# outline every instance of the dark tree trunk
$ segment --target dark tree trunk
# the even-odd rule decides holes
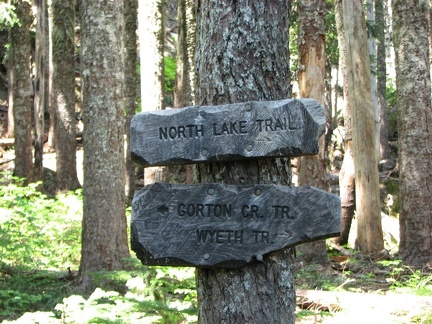
[[[32,22],[31,7],[27,1],[22,0],[18,0],[13,3],[16,8],[16,12],[17,16],[20,20],[20,25],[16,24],[11,30],[11,56],[13,63],[10,73],[12,97],[13,104],[14,124],[15,150],[15,164],[14,173],[16,177],[26,178],[26,183],[34,181],[34,173],[32,152],[31,117],[32,100],[31,95],[31,81],[30,56],[31,52],[30,33],[30,27]]]
[[[52,77],[51,86],[51,103],[54,121],[54,134],[56,153],[56,168],[57,172],[56,185],[57,190],[61,191],[66,190],[74,190],[80,187],[77,175],[76,158],[76,126],[75,103],[75,61],[74,57],[75,51],[75,0],[52,0],[51,5],[51,26],[52,30],[51,53]]]
[[[125,206],[124,149],[124,121],[123,84],[124,80],[123,1],[119,0],[106,2],[83,0],[81,10],[81,57],[84,122],[85,127],[83,136],[84,154],[84,170],[82,255],[80,267],[80,280],[87,271],[110,270],[118,270],[124,267],[123,259],[129,257],[129,253],[126,228]]]
[[[197,37],[196,68],[197,72],[196,99],[199,105],[212,105],[255,100],[270,100],[290,97],[288,38],[288,30],[291,1],[277,0],[266,4],[258,0],[224,1],[214,2],[206,0],[201,2],[197,9]],[[199,306],[199,323],[294,323],[295,315],[294,269],[292,251],[289,249],[280,253],[274,253],[264,258],[263,262],[236,270],[216,269],[197,269],[197,287]],[[195,177],[198,182],[223,182],[231,184],[248,184],[271,183],[289,185],[291,181],[290,163],[288,159],[269,159],[260,161],[225,163],[215,163],[196,167]]]
[[[400,238],[399,255],[402,260],[407,263],[420,266],[432,261],[432,161],[431,153],[432,141],[431,124],[432,126],[431,89],[428,32],[428,1],[421,2],[410,0],[394,0],[393,5],[393,17],[394,39],[396,58],[396,83],[398,91],[398,122],[400,177],[400,212],[399,216],[400,230]]]
[[[48,63],[48,59],[46,49],[46,31],[48,22],[46,20],[47,5],[46,0],[36,0],[35,3],[37,8],[36,17],[35,56],[35,61],[36,73],[34,83],[35,87],[34,96],[34,128],[35,132],[34,157],[34,174],[35,180],[43,180],[43,157],[44,135],[44,116],[47,97],[46,96],[47,89],[45,88],[47,75],[46,74],[46,70]]]
[[[182,107],[194,105],[194,95],[193,91],[194,81],[194,72],[193,65],[195,45],[195,9],[194,1],[190,0],[178,0],[178,23],[179,29],[178,34],[177,57],[177,64],[176,81],[174,103],[174,107]]]

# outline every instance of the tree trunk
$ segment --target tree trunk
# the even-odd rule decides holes
[[[194,71],[193,66],[195,43],[195,2],[191,0],[178,0],[178,27],[179,25],[177,48],[177,60],[176,81],[174,101],[174,107],[182,107],[194,105]]]
[[[400,212],[399,216],[400,230],[400,238],[399,255],[403,262],[415,265],[422,265],[432,261],[432,158],[431,154],[432,140],[432,133],[431,128],[432,122],[431,91],[428,32],[428,3],[411,0],[402,1],[397,0],[393,2],[393,17],[394,39],[396,58],[396,82],[398,93],[398,122],[400,177]]]
[[[345,135],[344,144],[345,152],[341,169],[339,175],[339,182],[341,202],[341,235],[333,241],[340,245],[344,245],[348,243],[348,239],[355,210],[355,177],[354,162],[352,146],[352,134],[349,91],[348,90],[348,80],[346,64],[346,46],[343,34],[344,28],[342,18],[342,1],[335,1],[336,21],[338,35],[339,53],[340,66],[342,71],[343,79],[343,89],[345,104],[343,111]]]
[[[34,82],[35,89],[34,92],[34,127],[35,133],[34,156],[34,174],[35,180],[43,180],[43,157],[44,135],[44,120],[46,93],[45,84],[46,86],[46,67],[48,63],[46,48],[46,30],[47,26],[46,15],[47,5],[46,0],[35,0],[37,10],[36,15],[35,51],[35,66],[36,72]]]
[[[290,97],[288,38],[288,29],[291,1],[278,0],[266,5],[259,0],[223,1],[216,2],[205,0],[197,8],[197,41],[196,62],[197,78],[196,97],[198,105],[210,105],[257,100],[270,100]],[[283,252],[274,253],[264,259],[262,263],[247,266],[240,269],[197,269],[197,289],[199,305],[198,317],[200,323],[294,323],[295,315],[294,267],[291,248]],[[260,161],[221,163],[215,163],[197,166],[195,177],[200,182],[224,182],[230,184],[247,184],[270,183],[290,185],[290,164],[288,159],[266,159]]]
[[[54,135],[56,151],[56,169],[57,173],[56,182],[56,187],[58,191],[69,190],[74,190],[80,187],[77,175],[76,156],[76,126],[75,103],[75,61],[74,57],[75,51],[75,0],[52,0],[51,5],[51,33],[52,37],[51,46],[51,69],[52,73],[51,90],[51,104],[53,113],[54,125]]]
[[[352,134],[355,174],[356,209],[358,224],[356,247],[363,253],[374,257],[379,257],[384,247],[383,242],[379,189],[379,180],[376,145],[375,124],[370,79],[370,63],[363,6],[363,2],[359,0],[342,0],[344,36],[347,50],[346,61],[352,123]]]
[[[162,0],[149,0],[147,1],[139,1],[138,13],[139,25],[140,58],[141,70],[141,99],[142,111],[160,110],[165,108],[164,99],[164,27],[163,9],[164,3]],[[164,180],[164,167],[149,167],[144,169],[144,183],[145,185],[158,181]]]
[[[11,56],[13,61],[13,65],[10,72],[12,97],[13,104],[14,124],[15,150],[15,164],[14,173],[16,177],[26,178],[27,183],[34,181],[33,157],[32,155],[31,114],[32,103],[31,92],[31,81],[30,58],[31,51],[30,38],[30,27],[32,22],[31,7],[27,1],[22,0],[18,0],[13,3],[16,8],[16,12],[17,16],[20,21],[20,25],[16,24],[11,30]]]
[[[82,255],[80,267],[80,280],[87,271],[110,270],[118,270],[124,267],[123,259],[129,256],[128,242],[126,231],[124,176],[124,115],[123,92],[124,73],[123,14],[123,0],[104,2],[83,0],[81,10],[81,50],[83,105],[83,116],[85,128],[83,137],[84,153],[84,170]]]
[[[315,99],[323,105],[325,100],[325,66],[326,62],[325,51],[325,0],[300,0],[298,4],[299,18],[299,42],[300,64],[301,68],[299,72],[300,98],[311,98]],[[326,164],[325,135],[319,140],[319,153],[315,156],[307,156],[298,158],[297,163],[299,172],[298,181],[298,186],[313,186],[326,190],[326,182],[325,178]],[[326,245],[325,240],[321,240],[299,245],[296,249],[304,260],[311,262],[322,263],[327,263]]]
[[[387,112],[386,89],[386,56],[385,33],[385,21],[383,0],[375,0],[375,4],[377,43],[377,99],[379,115],[380,143],[380,160],[387,159],[390,157],[390,151],[387,126]]]
[[[366,18],[369,24],[373,31],[366,31],[368,35],[368,42],[370,62],[371,65],[370,68],[373,72],[370,73],[372,107],[374,116],[375,133],[375,137],[376,143],[375,147],[377,151],[377,156],[379,159],[380,153],[380,129],[378,105],[377,92],[377,80],[375,72],[377,68],[377,62],[376,64],[377,54],[377,49],[376,44],[375,35],[374,31],[376,30],[374,0],[367,0],[366,5]]]
[[[136,70],[137,68],[137,38],[138,16],[138,0],[124,0],[125,14],[124,12],[125,28],[125,86],[124,90],[125,102],[125,113],[126,117],[125,121],[126,141],[126,167],[125,172],[126,186],[125,190],[128,203],[131,203],[135,190],[135,164],[132,162],[130,152],[130,124],[132,117],[136,114],[138,96],[137,91],[138,79]]]
[[[138,13],[139,25],[140,57],[141,71],[141,102],[143,111],[159,110],[164,108],[164,65],[163,61],[164,57],[164,42],[163,5],[163,0],[139,1]]]

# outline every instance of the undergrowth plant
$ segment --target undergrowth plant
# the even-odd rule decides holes
[[[54,198],[50,198],[37,190],[41,182],[32,183],[27,186],[22,186],[23,180],[12,176],[8,173],[2,173],[2,182],[8,182],[0,188],[0,236],[0,257],[2,266],[33,270],[38,269],[66,270],[68,268],[77,268],[80,259],[81,219],[82,201],[81,190],[65,194],[58,195]]]

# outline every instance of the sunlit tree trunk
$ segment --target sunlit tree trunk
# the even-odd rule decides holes
[[[197,40],[196,63],[197,76],[196,99],[199,105],[213,105],[254,100],[270,100],[290,97],[290,87],[288,41],[288,29],[291,1],[280,0],[272,1],[271,5],[258,0],[224,1],[217,2],[206,0],[201,2],[197,9]],[[246,266],[240,269],[197,269],[197,290],[199,305],[198,315],[200,323],[294,323],[295,298],[292,250],[288,250],[265,257],[262,263]],[[267,159],[260,161],[221,163],[214,163],[196,166],[196,180],[200,182],[222,182],[230,184],[247,184],[270,183],[289,185],[291,181],[290,163],[288,159]]]
[[[10,36],[11,46],[11,58],[13,62],[9,76],[11,79],[11,85],[14,122],[15,152],[15,165],[14,172],[15,176],[27,179],[26,182],[32,182],[34,178],[33,156],[32,152],[31,117],[32,100],[31,95],[31,79],[30,58],[31,52],[30,33],[30,29],[32,21],[31,8],[30,4],[26,1],[22,0],[17,0],[12,3],[16,8],[16,13],[20,23],[11,28]]]
[[[362,0],[342,0],[343,13],[342,11],[344,35],[346,47],[346,64],[348,80],[348,89],[352,122],[352,134],[355,174],[356,212],[358,223],[356,246],[362,253],[375,257],[379,257],[384,247],[383,242],[379,189],[379,181],[375,129],[375,120],[373,108],[370,78],[370,64],[363,5]]]
[[[299,18],[298,16],[299,28],[299,38],[300,68],[299,75],[300,97],[305,98],[311,98],[315,99],[323,105],[325,100],[325,66],[326,62],[325,51],[325,0],[300,0],[298,3]],[[325,173],[326,169],[326,161],[325,138],[323,135],[319,142],[319,153],[315,156],[307,156],[298,158],[297,165],[299,171],[298,180],[298,186],[314,186],[322,189],[326,189]],[[308,261],[323,263],[327,262],[326,247],[325,239],[303,244],[296,247],[298,253],[302,255],[302,258]]]
[[[348,86],[348,81],[346,63],[346,46],[343,34],[342,7],[342,1],[335,1],[336,21],[338,35],[339,55],[340,66],[343,77],[343,89],[345,104],[343,111],[345,136],[344,141],[344,150],[345,152],[342,165],[339,174],[339,183],[341,202],[341,233],[339,237],[333,240],[338,244],[343,245],[347,244],[354,215],[355,209],[355,185],[354,162],[352,144],[352,127]]]
[[[80,187],[77,175],[76,154],[76,126],[75,103],[75,11],[75,0],[51,0],[50,16],[52,29],[51,34],[52,38],[51,45],[51,69],[52,73],[51,90],[51,103],[54,121],[54,128],[56,155],[56,168],[57,172],[56,183],[56,187],[58,191],[69,190],[74,190]]]
[[[105,2],[88,0],[83,0],[81,10],[81,67],[83,99],[83,118],[85,127],[83,136],[84,156],[83,219],[82,246],[82,255],[80,267],[80,280],[87,271],[123,269],[124,264],[123,259],[129,256],[126,228],[125,206],[124,149],[124,98],[123,85],[124,81],[123,0]]]
[[[379,117],[377,93],[377,78],[376,74],[377,66],[377,49],[375,37],[376,25],[374,0],[367,0],[366,5],[366,18],[372,30],[369,31],[368,36],[369,55],[370,59],[371,69],[370,77],[371,83],[372,104],[374,116],[376,147],[378,159],[380,154],[380,128]]]
[[[390,156],[390,151],[387,126],[387,112],[386,89],[386,81],[387,77],[386,60],[385,31],[385,21],[383,0],[375,0],[375,16],[377,40],[377,99],[379,115],[380,134],[379,138],[380,148],[380,159],[388,159]]]
[[[138,0],[124,0],[124,5],[125,11],[124,15],[125,25],[125,87],[124,91],[125,101],[125,113],[126,117],[125,121],[126,143],[126,172],[125,176],[126,182],[126,186],[125,191],[128,202],[131,202],[135,191],[135,166],[131,159],[130,150],[130,123],[132,118],[136,112],[138,95],[137,92],[138,81],[137,70],[137,38],[138,16]]]
[[[142,111],[148,111],[164,109],[164,26],[163,9],[164,3],[162,0],[150,0],[146,1],[139,1],[138,14],[141,74],[141,99]],[[164,180],[164,167],[149,167],[144,169],[144,184],[149,184],[156,181],[160,181]]]
[[[393,17],[394,39],[396,58],[396,79],[398,106],[399,159],[400,171],[400,212],[399,216],[400,230],[400,237],[399,256],[404,262],[420,266],[432,261],[432,151],[432,122],[431,89],[428,32],[428,2],[424,1],[404,0],[393,0]]]

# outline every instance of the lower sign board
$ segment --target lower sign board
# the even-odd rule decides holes
[[[338,196],[312,187],[292,187],[273,185],[263,185],[241,186],[213,183],[194,185],[188,185],[155,183],[145,187],[136,193],[133,201],[132,222],[132,248],[144,265],[192,266],[201,267],[239,267],[252,262],[261,261],[264,255],[301,243],[339,235],[340,229],[340,200]]]
[[[314,99],[286,99],[284,100],[237,103],[218,106],[195,106],[178,109],[163,110],[148,112],[142,112],[134,116],[131,122],[131,156],[136,163],[146,166],[166,165],[274,157],[312,155],[318,153],[318,139],[325,131],[325,117],[324,108]]]

